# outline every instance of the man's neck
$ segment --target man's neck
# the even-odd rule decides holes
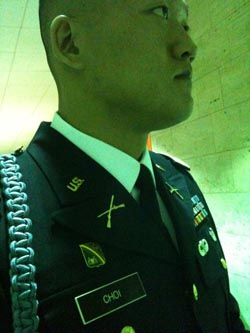
[[[71,114],[66,114],[64,115],[59,111],[60,116],[73,127],[82,132],[93,137],[113,146],[127,154],[137,160],[141,160],[140,159],[147,146],[148,133],[142,134],[135,133],[131,130],[125,130],[124,128],[120,128],[114,124],[104,124],[100,121],[93,122],[89,122],[86,119],[82,120],[71,117]],[[120,124],[123,125],[121,120]]]

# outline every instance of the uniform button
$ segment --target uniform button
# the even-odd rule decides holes
[[[199,296],[198,298],[198,292],[197,288],[195,284],[193,284],[193,292],[194,298],[197,302],[198,300]]]
[[[122,330],[121,333],[136,333],[133,327],[129,326],[125,326]]]
[[[221,262],[222,266],[226,271],[227,269],[227,264],[225,259],[223,258],[221,258]]]
[[[206,239],[203,239],[199,241],[198,245],[198,249],[201,256],[205,256],[208,252],[209,251],[209,247],[208,243]]]
[[[213,229],[210,227],[209,230],[209,234],[210,236],[213,240],[215,243],[217,240],[217,238],[215,233]]]

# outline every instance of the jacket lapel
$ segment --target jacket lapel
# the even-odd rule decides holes
[[[130,251],[141,253],[168,261],[176,262],[177,253],[164,226],[160,223],[151,220],[144,214],[135,200],[117,180],[98,164],[54,130],[50,128],[49,124],[43,123],[37,135],[27,151],[32,155],[47,178],[51,187],[58,199],[59,204],[51,217],[51,227],[60,225],[71,232],[81,236],[83,241],[94,241]]]
[[[167,207],[170,205],[179,210],[184,213],[185,219],[189,221],[192,221],[191,225],[193,225],[193,212],[190,192],[187,185],[184,175],[178,170],[173,166],[173,162],[171,162],[165,157],[159,154],[151,153],[151,156],[158,190],[162,195],[164,200]],[[167,198],[169,200],[166,202]]]
[[[195,245],[197,242],[194,224],[194,219],[193,208],[191,200],[191,195],[184,176],[182,172],[175,168],[173,162],[164,156],[159,154],[151,153],[151,156],[153,164],[156,180],[158,190],[170,214],[176,233],[176,235],[182,259],[187,272],[191,275],[195,272]],[[189,277],[193,280],[192,276]]]

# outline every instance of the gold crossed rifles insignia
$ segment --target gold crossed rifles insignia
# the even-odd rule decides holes
[[[114,202],[114,195],[112,195],[110,203],[110,205],[109,209],[99,215],[98,214],[98,218],[102,218],[100,217],[107,215],[108,219],[106,227],[110,229],[111,227],[111,225],[112,215],[111,215],[114,210],[120,209],[125,207],[125,204],[123,203],[119,205],[115,205]]]

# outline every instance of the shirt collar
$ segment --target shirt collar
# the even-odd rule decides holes
[[[155,184],[155,179],[151,159],[148,151],[146,148],[141,158],[140,162],[125,153],[110,145],[100,140],[90,136],[78,130],[65,121],[57,112],[54,116],[51,127],[57,131],[94,160],[104,168],[124,186],[130,194],[132,191],[140,171],[140,163],[145,165],[150,170]]]

